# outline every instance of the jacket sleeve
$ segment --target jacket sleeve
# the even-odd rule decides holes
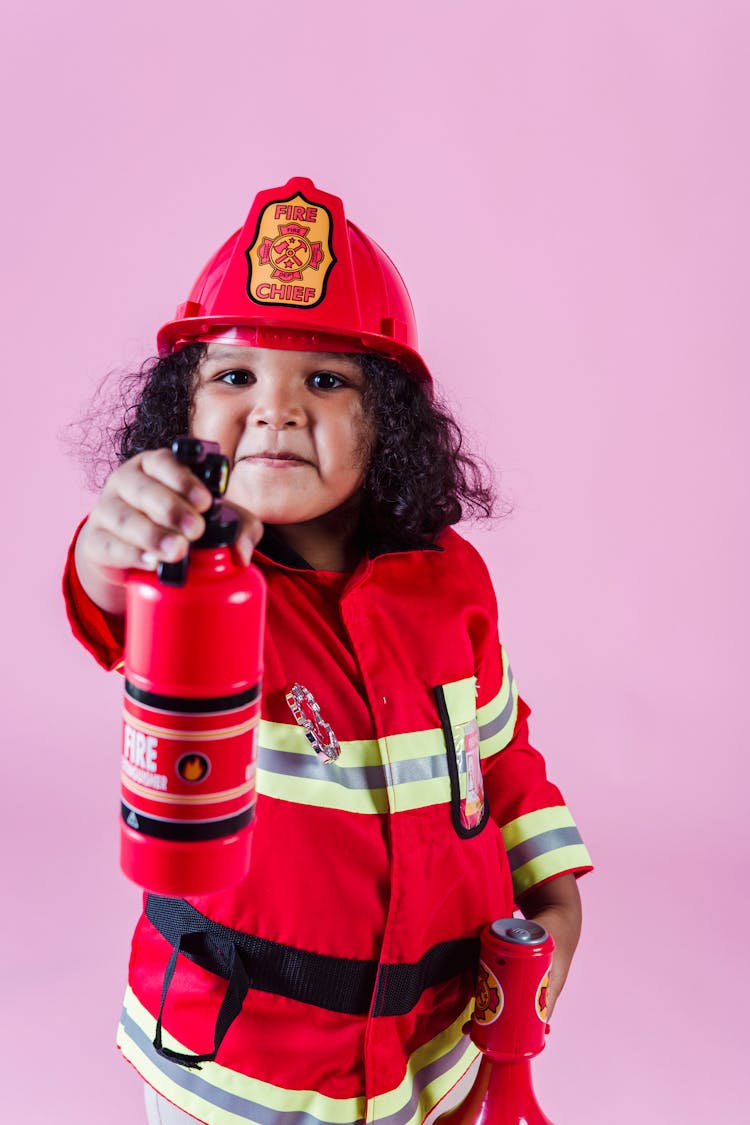
[[[63,592],[67,614],[73,634],[104,669],[123,671],[124,619],[105,613],[88,597],[81,584],[75,567],[74,554],[76,540],[83,524],[77,528],[70,547],[63,576]]]
[[[500,828],[508,856],[516,898],[546,881],[568,872],[579,875],[592,869],[591,859],[560,791],[547,777],[544,758],[530,743],[528,724],[530,709],[519,696],[509,661],[498,637],[496,600],[489,577],[482,563],[485,608],[483,627],[476,632],[477,717],[484,784],[491,815]]]

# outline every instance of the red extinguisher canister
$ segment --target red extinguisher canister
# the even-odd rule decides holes
[[[239,882],[248,871],[254,814],[257,730],[260,708],[266,584],[256,568],[245,566],[234,548],[239,529],[238,515],[219,502],[228,481],[229,464],[216,444],[182,436],[173,442],[172,451],[210,490],[214,498],[203,537],[191,545],[188,556],[179,563],[161,563],[156,573],[132,570],[127,578],[124,711],[121,782],[121,868],[130,879],[150,892],[178,897],[216,892]]]
[[[517,918],[497,920],[482,931],[475,1009],[467,1029],[483,1056],[472,1088],[465,1100],[455,1109],[439,1118],[440,1125],[553,1125],[537,1104],[531,1078],[530,1059],[543,1050],[549,1027],[547,1023],[547,992],[554,942],[543,926]]]

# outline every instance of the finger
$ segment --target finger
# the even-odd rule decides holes
[[[182,535],[191,541],[200,537],[205,529],[205,521],[191,501],[160,481],[142,472],[126,474],[119,480],[117,490],[110,500],[115,499],[128,508],[145,516],[156,526]],[[123,513],[118,509],[118,517],[124,519]]]
[[[96,542],[100,549],[109,549],[104,547],[107,535],[115,540],[127,544],[136,550],[166,561],[174,561],[184,556],[188,548],[188,538],[183,534],[178,534],[171,528],[156,523],[148,516],[117,497],[110,497],[107,503],[100,508],[96,520],[92,520],[92,531],[100,533]],[[106,561],[97,558],[103,565],[107,565]]]
[[[178,461],[169,449],[161,449],[144,451],[125,464],[132,464],[133,470],[161,483],[185,499],[199,511],[206,511],[211,505],[213,498],[208,488],[193,474],[189,468]]]
[[[104,527],[91,528],[87,549],[88,559],[94,564],[109,574],[110,578],[123,582],[128,571],[133,569],[146,570],[155,570],[160,560],[159,555],[119,538]],[[177,550],[164,557],[166,561],[176,561],[187,549],[187,541],[183,540],[184,548],[181,553]]]
[[[240,528],[236,544],[237,550],[246,566],[250,563],[254,549],[262,537],[264,528],[262,522],[252,513],[234,504],[228,504],[237,514],[240,521]]]

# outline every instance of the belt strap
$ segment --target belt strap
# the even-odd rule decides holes
[[[229,966],[229,983],[218,1014],[214,1035],[214,1048],[212,1052],[201,1054],[193,1054],[178,1052],[162,1044],[162,1018],[167,995],[174,973],[183,938],[187,938],[192,935],[184,935],[176,942],[164,976],[160,1009],[155,1031],[154,1046],[158,1054],[172,1061],[190,1068],[200,1069],[201,1062],[214,1060],[223,1039],[229,1027],[241,1010],[243,1002],[249,988],[249,981],[241,960],[236,954],[235,948],[231,947]]]
[[[380,964],[374,960],[360,960],[326,956],[268,940],[227,927],[206,917],[184,900],[147,895],[146,917],[174,948],[166,970],[154,1045],[159,1054],[183,1065],[195,1067],[214,1059],[228,1028],[235,1019],[250,988],[268,992],[344,1014],[367,1015],[372,1007],[374,1017],[404,1015],[414,1007],[425,989],[445,981],[469,968],[474,975],[480,946],[477,937],[437,943],[416,964]],[[180,1054],[162,1046],[162,1015],[179,953],[229,982],[217,1019],[213,1053],[199,1055]]]

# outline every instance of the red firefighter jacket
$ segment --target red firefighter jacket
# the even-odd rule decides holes
[[[558,789],[547,780],[543,759],[528,741],[528,707],[518,697],[510,666],[498,639],[496,601],[487,571],[477,551],[450,529],[428,549],[377,554],[362,561],[352,576],[314,570],[266,537],[254,557],[268,583],[268,614],[257,783],[258,795],[251,868],[246,881],[230,891],[186,901],[149,897],[135,934],[117,1045],[143,1078],[174,1104],[210,1125],[234,1125],[243,1119],[265,1125],[353,1125],[362,1121],[417,1125],[468,1069],[478,1052],[461,1030],[472,1008],[479,931],[488,921],[511,915],[518,895],[558,874],[590,870],[590,859]],[[99,611],[82,591],[71,561],[64,580],[72,630],[103,666],[122,667],[122,624]],[[340,758],[329,764],[319,759],[289,710],[285,695],[295,682],[310,690],[341,744]],[[166,970],[174,971],[162,1003]],[[245,967],[237,1003],[239,962]]]

